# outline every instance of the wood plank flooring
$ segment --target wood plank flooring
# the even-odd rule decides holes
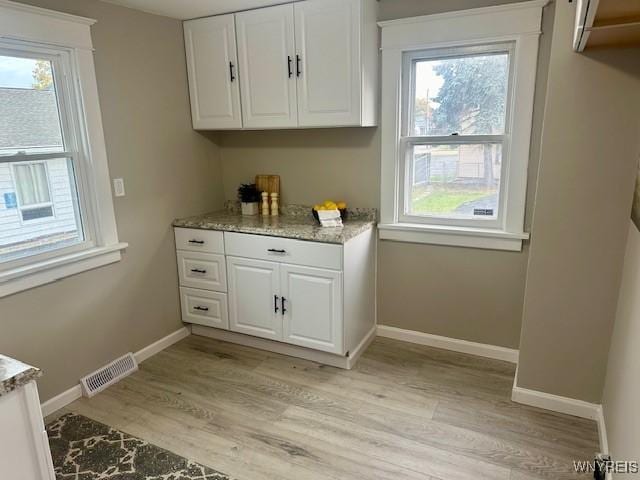
[[[373,479],[474,480],[553,480],[591,478],[574,472],[573,460],[590,460],[599,447],[596,423],[516,404],[510,401],[514,365],[377,337],[351,372],[193,335],[142,363],[140,371],[93,398],[78,400],[58,414],[70,411],[95,419],[242,480]]]

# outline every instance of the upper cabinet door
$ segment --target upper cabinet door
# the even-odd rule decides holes
[[[297,126],[297,113],[294,34],[293,5],[289,4],[239,13],[235,15],[236,20],[240,66],[243,118],[245,128],[284,128]]]
[[[233,129],[242,128],[239,85],[237,67],[236,35],[233,14],[183,22],[193,123],[194,129]]]
[[[298,80],[298,103],[299,125],[307,127],[360,125],[362,96],[360,39],[361,33],[361,0],[307,0],[295,4],[295,24],[296,46],[301,59],[301,71]]]

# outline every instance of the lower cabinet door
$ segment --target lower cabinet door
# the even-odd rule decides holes
[[[223,293],[183,287],[180,287],[181,297],[182,320],[186,323],[195,324],[229,330],[229,326],[227,306],[227,295]]]
[[[290,265],[281,265],[281,291],[283,310],[283,337],[285,342],[318,350],[339,354],[344,354],[342,300],[342,272]]]
[[[280,313],[279,278],[280,265],[273,262],[233,257],[227,257],[228,286],[229,298],[230,330],[237,332],[274,340],[282,341],[282,319]]]

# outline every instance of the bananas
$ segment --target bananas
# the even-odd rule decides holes
[[[316,211],[333,210],[343,210],[347,208],[347,204],[344,202],[335,202],[331,200],[327,200],[321,204],[317,204],[312,208]]]

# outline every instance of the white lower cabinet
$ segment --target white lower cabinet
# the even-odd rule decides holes
[[[282,340],[282,321],[280,317],[279,274],[279,267],[277,263],[252,259],[228,257],[230,326],[230,330],[273,340]]]
[[[227,303],[227,295],[223,293],[192,288],[180,287],[182,316],[183,321],[189,323],[218,328],[229,329]]]
[[[375,327],[375,230],[367,231],[343,244],[333,244],[259,235],[227,232],[213,232],[203,235],[202,231],[176,228],[176,239],[183,322],[218,329],[218,338],[241,343],[249,336],[274,341],[268,344],[277,351],[282,345],[276,343],[288,344],[286,354],[300,354],[314,350],[315,357],[350,359],[354,352],[361,353],[363,344],[372,337]],[[224,335],[219,330],[229,330]]]
[[[180,284],[186,287],[225,292],[227,288],[227,280],[224,255],[195,252],[178,252],[177,255],[178,260]]]
[[[55,480],[55,476],[48,439],[43,420],[37,388],[35,381],[31,381],[22,387],[0,397],[0,478],[10,480]]]
[[[228,257],[230,330],[237,332],[338,354],[343,354],[342,329],[342,272],[245,258]]]
[[[280,287],[283,318],[283,340],[288,343],[338,354],[343,354],[342,281],[342,272],[291,265],[280,265]]]

